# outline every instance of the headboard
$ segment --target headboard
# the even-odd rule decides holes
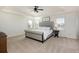
[[[54,27],[54,22],[46,21],[42,21],[44,22],[40,22],[39,25],[41,27],[51,27],[52,30]]]

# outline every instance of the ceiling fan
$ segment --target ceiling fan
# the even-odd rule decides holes
[[[39,6],[34,6],[34,12],[35,12],[39,13],[37,12],[42,11],[45,9],[40,9]]]

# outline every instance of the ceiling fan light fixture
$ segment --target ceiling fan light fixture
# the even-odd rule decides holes
[[[34,6],[34,12],[38,12],[37,13],[40,11],[43,11],[43,9],[39,9],[39,6]]]

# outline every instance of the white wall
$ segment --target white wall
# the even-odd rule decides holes
[[[78,19],[77,24],[78,22],[77,29],[77,39],[79,39],[79,11],[77,15],[78,17]]]
[[[24,29],[27,28],[27,18],[25,18],[25,17],[21,15],[15,14],[10,13],[0,12],[0,31],[5,32],[8,36],[9,37],[10,37],[22,34],[24,33]]]

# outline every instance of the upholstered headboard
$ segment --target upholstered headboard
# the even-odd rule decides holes
[[[41,27],[51,27],[52,30],[54,27],[54,23],[49,21],[42,21],[44,22],[40,22],[39,25]]]

